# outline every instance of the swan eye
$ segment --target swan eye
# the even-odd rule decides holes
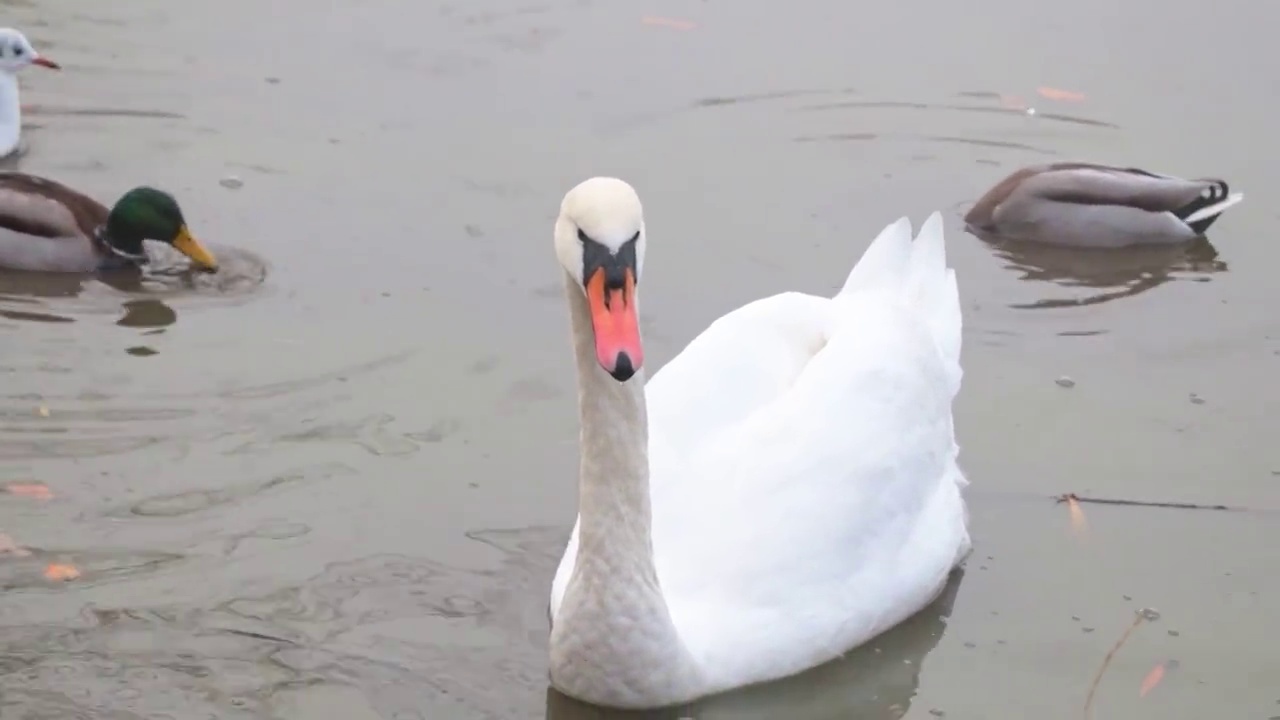
[[[578,229],[577,234],[579,240],[584,243],[590,242],[591,240],[587,234],[581,229]]]

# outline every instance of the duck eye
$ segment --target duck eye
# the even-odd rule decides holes
[[[590,242],[590,238],[583,230],[579,228],[577,234],[579,240],[584,243]]]

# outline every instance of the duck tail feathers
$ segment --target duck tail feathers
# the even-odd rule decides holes
[[[1221,180],[1206,180],[1204,188],[1195,199],[1179,208],[1173,213],[1198,234],[1203,235],[1225,210],[1245,199],[1243,193],[1231,193],[1228,184]]]

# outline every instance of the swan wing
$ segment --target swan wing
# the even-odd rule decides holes
[[[796,292],[787,292],[751,302],[722,316],[691,341],[684,350],[653,375],[646,386],[650,433],[674,453],[690,452],[707,444],[722,430],[732,426],[789,390],[803,370],[827,341],[833,299]],[[839,296],[877,287],[902,288],[912,267],[911,223],[904,217],[885,228],[870,245],[845,282]],[[944,273],[945,257],[935,259]]]
[[[825,340],[784,391],[713,434],[687,457],[662,443],[651,445],[652,472],[672,474],[653,486],[655,558],[660,581],[681,637],[710,672],[723,675],[727,684],[779,676],[828,660],[895,625],[930,602],[970,547],[950,408],[959,385],[960,314],[953,273],[945,267],[940,218],[934,214],[913,244],[906,220],[893,224],[873,242],[839,294],[818,314]]]
[[[653,445],[664,445],[666,452],[685,457],[710,443],[718,435],[788,390],[825,341],[822,337],[831,299],[800,293],[784,293],[749,303],[721,317],[691,341],[687,347],[654,375],[646,386],[651,455],[663,455]],[[666,478],[651,472],[651,482],[661,482]]]

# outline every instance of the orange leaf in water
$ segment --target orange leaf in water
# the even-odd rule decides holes
[[[41,500],[48,500],[52,499],[53,495],[52,491],[45,485],[41,483],[9,483],[3,486],[3,491],[13,495]]]
[[[646,25],[660,26],[683,31],[693,30],[696,26],[692,21],[652,16],[646,16],[642,18],[642,23]]]
[[[1069,102],[1083,102],[1086,96],[1082,93],[1049,87],[1039,87],[1037,90],[1038,94],[1048,99]]]
[[[51,581],[67,581],[79,578],[81,574],[79,570],[72,565],[53,563],[47,566],[44,571],[44,576]]]
[[[1074,495],[1067,495],[1066,500],[1068,508],[1071,527],[1076,533],[1083,534],[1087,531],[1087,522],[1083,511],[1079,502]]]
[[[0,556],[7,554],[11,554],[17,557],[25,557],[31,555],[30,551],[20,546],[8,535],[4,533],[0,533]]]
[[[1146,676],[1141,684],[1139,692],[1140,698],[1144,697],[1162,681],[1165,673],[1165,663],[1160,663],[1153,668]]]

